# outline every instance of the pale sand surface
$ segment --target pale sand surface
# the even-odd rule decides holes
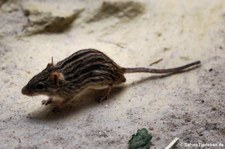
[[[10,1],[2,5],[0,9],[0,93],[0,148],[76,148],[88,149],[92,148],[101,149],[122,149],[127,148],[127,143],[131,136],[140,128],[146,127],[153,135],[152,148],[158,149],[166,147],[175,137],[181,138],[176,148],[181,148],[186,143],[221,143],[225,144],[225,63],[225,0],[195,0],[183,1],[161,0],[137,1],[133,4],[129,1],[107,0],[105,5],[108,6],[106,10],[102,8],[102,0],[96,1],[67,0],[67,1],[44,0],[30,1],[24,0],[22,1]],[[181,65],[201,59],[202,67],[184,73],[163,77],[159,77],[152,74],[126,74],[127,82],[119,88],[115,88],[108,100],[99,104],[94,102],[95,93],[85,94],[78,101],[68,106],[60,113],[51,113],[51,107],[45,107],[41,105],[41,101],[47,97],[42,96],[28,97],[21,95],[21,89],[31,77],[43,69],[50,62],[52,55],[56,63],[74,52],[86,48],[94,48],[104,52],[121,66],[131,67],[140,66],[148,66],[156,60],[163,58],[163,61],[151,67],[160,68],[167,68]],[[46,31],[42,26],[28,27],[28,18],[38,22],[41,14],[47,15],[47,19],[58,16],[66,18],[77,11],[81,11],[71,24],[64,30],[58,33]],[[38,16],[24,16],[25,10],[31,13],[39,12]]]

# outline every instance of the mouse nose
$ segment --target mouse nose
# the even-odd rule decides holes
[[[22,94],[25,95],[26,95],[27,91],[25,87],[23,87],[21,91]]]
[[[25,95],[30,96],[31,95],[31,91],[30,91],[25,87],[23,87],[21,91],[22,94]]]

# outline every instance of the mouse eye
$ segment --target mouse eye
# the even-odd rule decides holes
[[[40,82],[38,83],[37,83],[35,87],[36,87],[36,89],[40,90],[44,89],[45,86],[44,83]]]

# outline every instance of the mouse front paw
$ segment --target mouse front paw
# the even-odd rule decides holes
[[[47,105],[52,103],[52,98],[50,98],[46,100],[42,100],[42,105],[48,106]]]

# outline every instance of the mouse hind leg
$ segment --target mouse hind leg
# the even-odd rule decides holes
[[[105,100],[107,100],[108,97],[112,90],[112,85],[109,85],[107,88],[103,89],[103,90],[100,96],[98,96],[95,100],[100,103],[101,102]]]
[[[110,94],[112,90],[113,86],[121,84],[125,82],[126,80],[126,79],[122,73],[120,74],[118,74],[118,79],[114,80],[111,80],[106,83],[107,82],[99,83],[103,85],[99,85],[101,86],[97,85],[92,87],[93,89],[97,90],[101,89],[102,90],[101,95],[96,98],[95,100],[100,103],[101,102],[107,99]]]

